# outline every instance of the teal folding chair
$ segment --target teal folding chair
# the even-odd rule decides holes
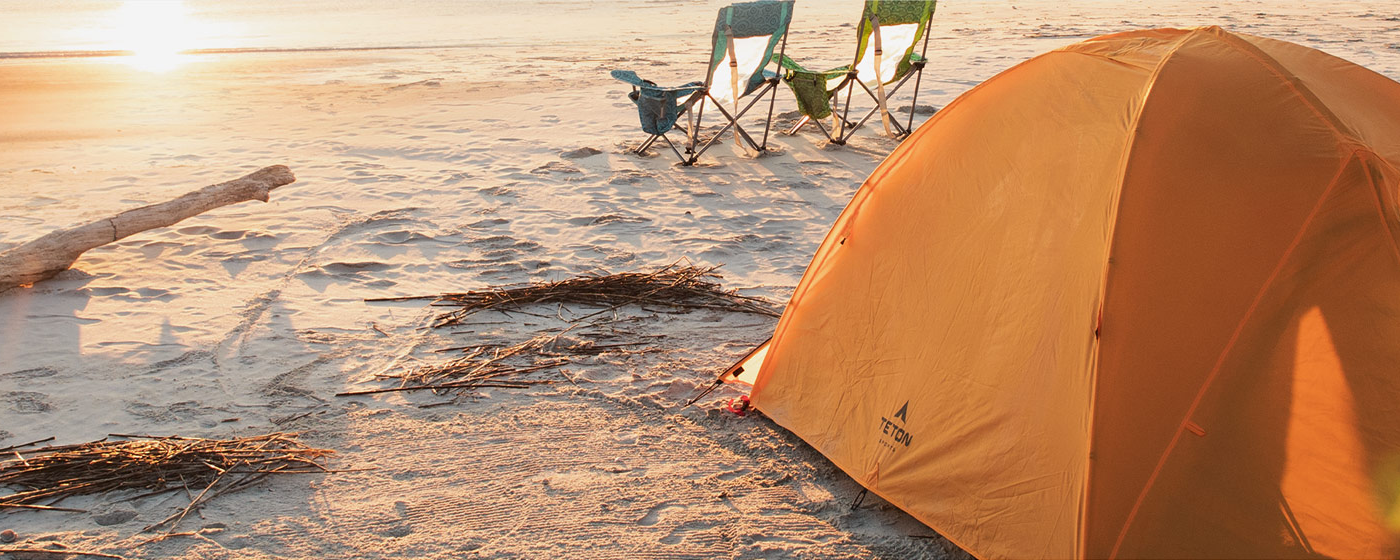
[[[823,71],[808,70],[781,52],[774,56],[783,69],[783,80],[793,91],[803,118],[786,133],[794,134],[809,122],[816,124],[832,143],[843,144],[878,111],[887,134],[901,139],[911,132],[917,96],[923,70],[927,61],[928,28],[936,7],[936,0],[869,0],[865,2],[857,32],[858,42],[854,64]],[[901,125],[889,109],[888,101],[911,77],[915,77],[913,99],[906,124]],[[864,91],[876,105],[858,122],[849,120],[852,99],[857,91]],[[840,116],[835,115],[843,90],[845,94],[845,104]],[[829,131],[820,121],[832,118],[832,127]]]
[[[766,150],[779,78],[777,72],[767,69],[771,62],[783,59],[794,0],[761,0],[730,5],[719,10],[712,37],[712,51],[705,80],[676,87],[664,87],[642,78],[632,71],[613,70],[610,75],[633,86],[629,98],[637,105],[643,131],[651,136],[634,150],[642,154],[659,139],[665,142],[684,165],[693,165],[704,152],[732,128],[737,141],[761,153]],[[770,92],[772,93],[762,141],[757,141],[740,125],[739,120]],[[701,143],[699,136],[707,103],[722,115],[727,122],[715,135]],[[683,154],[666,134],[674,128],[679,128],[687,134]],[[684,128],[677,125],[682,115],[687,119]]]

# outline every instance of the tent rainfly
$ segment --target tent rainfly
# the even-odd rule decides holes
[[[980,558],[1186,558],[1393,557],[1400,553],[1400,100],[1400,83],[1309,47],[1212,28],[1138,31],[1099,37],[1036,57],[983,83],[947,106],[894,151],[860,188],[818,250],[769,343],[728,373],[752,384],[752,404],[812,445],[857,480]]]

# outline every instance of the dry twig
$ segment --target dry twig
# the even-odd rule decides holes
[[[186,484],[205,485],[204,490],[182,511],[145,529],[150,530],[172,522],[171,529],[191,511],[214,497],[249,486],[271,474],[312,473],[329,472],[318,461],[334,452],[310,447],[296,441],[294,434],[274,433],[260,436],[222,440],[197,438],[112,435],[132,439],[128,441],[98,441],[81,444],[45,447],[25,452],[25,456],[0,463],[0,486],[23,489],[0,498],[0,508],[57,509],[52,504],[70,497],[127,489],[145,489],[152,495],[185,488]]]
[[[49,554],[61,556],[87,556],[123,560],[124,557],[116,555],[96,552],[65,549],[16,548],[12,547],[4,547],[0,549],[0,554],[12,553],[21,554]]]
[[[719,267],[697,267],[675,263],[649,273],[634,272],[598,275],[590,274],[561,281],[536,283],[521,287],[493,289],[435,295],[369,299],[365,301],[399,301],[419,299],[434,299],[433,305],[459,308],[436,317],[433,326],[440,327],[461,324],[470,315],[483,310],[518,311],[526,305],[549,303],[607,306],[603,310],[568,320],[576,322],[629,305],[665,306],[682,310],[714,309],[779,317],[782,311],[765,299],[740,295],[732,290],[724,290],[715,280],[722,278],[715,272]],[[561,312],[556,309],[556,317],[562,318]]]
[[[377,376],[401,380],[398,387],[342,392],[337,397],[421,390],[431,390],[439,394],[455,391],[460,394],[479,387],[524,388],[554,381],[536,378],[520,378],[522,374],[560,367],[571,362],[575,357],[605,353],[642,353],[651,349],[627,350],[650,343],[642,340],[598,345],[590,341],[564,346],[559,337],[576,327],[591,327],[620,321],[615,316],[586,323],[582,321],[632,305],[648,311],[650,307],[665,307],[682,312],[702,308],[779,317],[781,310],[769,301],[723,289],[718,282],[717,267],[697,267],[677,262],[649,273],[589,274],[561,281],[536,283],[524,286],[426,296],[368,299],[374,301],[434,300],[431,305],[457,308],[436,316],[432,328],[462,324],[477,311],[493,310],[509,314],[519,313],[573,324],[568,328],[553,335],[541,335],[513,346],[483,345],[450,347],[438,352],[459,351],[464,355],[448,362],[411,368],[397,374]],[[604,306],[601,310],[566,319],[566,305]],[[521,308],[543,304],[555,304],[551,315],[532,313]],[[575,381],[561,370],[565,379]],[[639,338],[656,338],[658,334]]]
[[[400,387],[341,392],[335,396],[350,396],[421,390],[432,390],[440,394],[452,390],[464,391],[475,388],[495,387],[500,388],[527,388],[534,385],[553,383],[544,379],[504,379],[509,376],[514,376],[562,366],[568,363],[567,358],[553,358],[523,366],[512,365],[505,362],[512,358],[522,358],[528,355],[540,356],[545,346],[556,340],[559,335],[542,335],[510,347],[501,347],[488,345],[460,348],[466,355],[444,363],[412,368],[400,374],[382,376],[400,380]]]

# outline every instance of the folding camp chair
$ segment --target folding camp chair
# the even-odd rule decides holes
[[[783,79],[792,89],[803,118],[786,133],[794,134],[808,122],[815,123],[833,143],[844,144],[866,121],[879,111],[887,134],[901,139],[911,132],[914,113],[912,101],[907,123],[902,126],[889,110],[888,101],[911,77],[915,77],[913,98],[916,103],[928,42],[927,29],[936,7],[936,0],[866,0],[858,29],[858,44],[854,64],[819,72],[808,70],[782,53],[775,55],[783,69]],[[877,105],[857,122],[848,120],[852,100],[857,90],[864,91]],[[835,115],[843,90],[845,94],[845,104],[839,117]],[[820,121],[832,116],[832,129],[828,130]]]
[[[642,153],[660,139],[668,145],[684,165],[691,165],[730,128],[734,128],[736,140],[759,152],[765,151],[779,78],[776,72],[766,69],[770,62],[783,56],[794,0],[761,0],[730,5],[719,10],[712,38],[712,53],[708,61],[708,71],[704,82],[693,82],[677,87],[662,87],[629,71],[613,70],[611,76],[634,86],[628,97],[637,103],[643,131],[652,135],[633,152]],[[771,90],[772,94],[762,142],[757,141],[737,122]],[[699,135],[707,102],[720,112],[727,122],[721,130],[701,145]],[[666,135],[673,128],[681,128],[686,134],[684,155]],[[686,127],[676,127],[681,115],[686,116]],[[740,109],[740,100],[751,96],[751,100]]]

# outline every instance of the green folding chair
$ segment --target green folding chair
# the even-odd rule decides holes
[[[936,0],[866,0],[859,25],[855,63],[824,71],[808,70],[781,52],[774,56],[783,69],[783,80],[793,92],[803,118],[786,133],[795,134],[809,122],[816,124],[832,143],[843,144],[876,113],[880,113],[886,134],[902,139],[910,133],[923,69],[927,61],[928,27],[936,7]],[[911,77],[915,77],[913,99],[906,124],[901,125],[889,110],[888,101]],[[876,104],[860,121],[852,122],[849,118],[852,101],[857,91],[864,91]],[[835,115],[843,91],[846,98],[840,116]],[[820,121],[829,117],[833,120],[830,131]]]
[[[629,71],[613,70],[611,76],[634,86],[628,97],[637,104],[643,130],[651,136],[633,151],[642,154],[660,139],[667,144],[684,165],[693,165],[704,152],[732,128],[737,141],[761,153],[766,149],[779,76],[776,71],[768,70],[769,63],[783,58],[794,0],[761,0],[730,5],[719,10],[712,38],[712,49],[705,81],[693,82],[677,87],[662,87]],[[751,108],[772,91],[762,142],[756,141],[738,122]],[[705,142],[700,142],[699,134],[706,104],[713,106],[727,121],[723,128]],[[679,128],[687,134],[683,154],[665,134],[674,128]],[[684,127],[678,125],[681,115],[687,119]],[[746,98],[751,98],[741,109],[740,102]]]

